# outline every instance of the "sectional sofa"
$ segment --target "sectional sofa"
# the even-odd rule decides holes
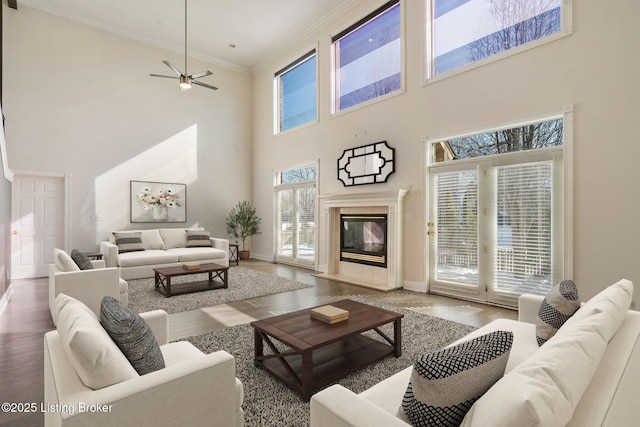
[[[640,380],[640,312],[629,310],[634,286],[629,280],[621,280],[605,289],[580,307],[559,329],[556,334],[540,347],[536,340],[536,321],[544,296],[521,295],[519,302],[519,320],[498,319],[455,342],[452,346],[495,331],[512,331],[513,340],[504,375],[475,402],[463,420],[462,426],[606,426],[617,427],[637,423],[637,385]],[[314,395],[311,400],[311,427],[363,426],[372,427],[410,426],[401,406],[414,367],[408,367],[358,395],[339,385],[334,385]]]
[[[100,250],[107,267],[118,267],[122,278],[126,280],[150,277],[154,276],[153,268],[179,266],[186,262],[207,263],[215,263],[225,266],[229,266],[229,242],[225,239],[210,237],[209,233],[202,228],[160,228],[158,229],[113,231],[109,235],[109,240],[100,243]]]

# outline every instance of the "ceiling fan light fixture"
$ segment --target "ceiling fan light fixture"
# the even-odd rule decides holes
[[[184,75],[181,75],[180,78],[180,86],[182,90],[187,90],[191,88],[191,82],[189,77]]]

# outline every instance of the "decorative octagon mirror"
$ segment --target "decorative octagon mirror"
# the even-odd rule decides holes
[[[344,186],[371,184],[386,182],[389,176],[395,172],[395,149],[388,146],[386,141],[375,143],[345,150],[337,162],[337,171],[338,179],[342,182]]]

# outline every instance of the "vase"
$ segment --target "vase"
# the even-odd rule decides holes
[[[152,217],[153,221],[166,221],[168,218],[168,208],[165,206],[154,206],[152,210]]]

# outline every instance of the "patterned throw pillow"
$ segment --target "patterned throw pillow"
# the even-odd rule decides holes
[[[550,290],[541,304],[536,321],[536,336],[539,347],[541,346],[549,339],[555,335],[558,330],[580,307],[577,288],[575,284],[572,280],[564,280]]]
[[[93,269],[93,265],[88,257],[83,253],[76,249],[73,249],[71,253],[71,257],[81,270],[84,270]]]
[[[115,232],[114,235],[115,243],[118,247],[119,253],[123,253],[137,251],[143,251],[145,250],[142,243],[141,232]]]
[[[100,322],[111,338],[117,345],[139,375],[143,375],[161,369],[165,367],[164,359],[156,339],[148,325],[141,317],[115,298],[106,295],[101,302]]]
[[[496,331],[439,351],[421,356],[415,363],[410,382],[404,397],[402,405],[404,411],[413,426],[459,426],[472,404],[477,400],[503,376],[513,341],[513,333],[506,331]]]
[[[208,231],[202,231],[186,230],[187,236],[187,242],[186,247],[211,247],[210,234]]]

